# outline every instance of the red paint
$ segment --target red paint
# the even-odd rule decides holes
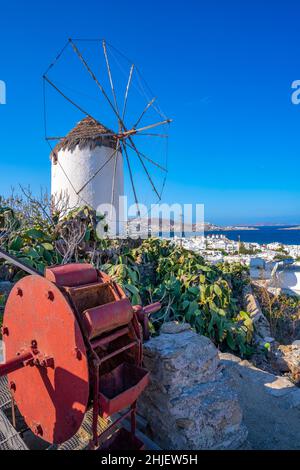
[[[28,365],[32,364],[32,363],[34,356],[32,352],[33,351],[28,351],[18,355],[17,354],[15,358],[12,358],[5,363],[4,364],[0,364],[0,377],[4,376],[20,369]]]
[[[123,363],[109,373],[101,377],[101,390],[99,394],[99,400],[101,413],[105,418],[126,408],[133,404],[148,384],[149,380],[149,371],[131,364]]]
[[[86,284],[95,283],[98,279],[97,270],[92,266],[88,264],[67,264],[69,265],[57,266],[59,267],[46,268],[45,273],[45,278],[59,286],[69,287],[73,287]]]
[[[78,430],[81,425],[88,406],[93,405],[93,436],[91,447],[98,448],[99,439],[97,425],[99,415],[107,416],[130,407],[129,411],[124,416],[130,415],[132,444],[140,448],[140,443],[135,437],[135,426],[136,400],[147,385],[150,375],[142,366],[142,344],[141,331],[138,320],[147,332],[148,315],[160,309],[159,303],[146,307],[132,307],[123,290],[106,275],[87,264],[73,264],[46,269],[45,276],[29,275],[18,282],[9,295],[4,314],[4,338],[7,362],[0,365],[0,376],[6,373],[17,405],[27,424],[36,435],[49,442],[59,444],[71,438]],[[128,434],[120,432],[114,445],[121,446],[122,440]]]
[[[127,298],[125,298],[111,303],[105,304],[85,311],[82,315],[86,332],[89,339],[94,338],[106,332],[109,332],[121,326],[123,326],[131,322],[133,315],[133,311],[130,302]]]
[[[6,324],[10,331],[10,335],[4,338],[7,361],[15,357],[17,352],[24,350],[32,349],[42,358],[47,361],[48,357],[53,357],[54,363],[54,368],[35,365],[31,367],[26,367],[8,374],[8,380],[14,382],[16,386],[14,397],[20,411],[29,427],[33,430],[36,423],[40,423],[43,430],[43,439],[49,442],[60,443],[72,437],[79,428],[85,415],[88,401],[89,387],[88,366],[84,341],[72,309],[61,291],[47,280],[38,276],[27,276],[17,283],[10,295],[7,302],[4,315]],[[83,352],[83,359],[79,362],[74,354],[75,347]],[[55,301],[48,300],[47,295],[50,289],[55,295]],[[23,294],[22,298],[15,293],[21,288]]]

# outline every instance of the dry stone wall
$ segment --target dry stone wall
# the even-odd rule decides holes
[[[153,338],[144,345],[144,357],[145,366],[151,371],[151,382],[139,401],[138,405],[139,413],[147,419],[153,439],[164,449],[192,450],[197,449],[237,449],[243,444],[247,436],[246,428],[242,423],[242,414],[235,391],[230,387],[228,379],[223,375],[217,350],[210,340],[193,332],[187,324],[166,323],[162,328],[160,337]]]

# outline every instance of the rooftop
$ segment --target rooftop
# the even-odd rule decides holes
[[[52,153],[56,154],[61,150],[65,150],[74,151],[77,145],[82,149],[86,147],[93,149],[98,146],[104,146],[116,149],[116,140],[115,133],[111,130],[107,128],[99,122],[91,117],[88,116],[80,121],[68,134],[57,143]]]

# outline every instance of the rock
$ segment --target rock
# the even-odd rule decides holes
[[[167,322],[163,324],[160,330],[160,333],[173,334],[180,333],[184,331],[187,331],[191,329],[189,324],[187,323],[171,322]]]
[[[192,450],[203,449],[237,449],[246,441],[247,433],[246,429],[242,422],[242,415],[236,394],[223,374],[217,350],[210,340],[193,332],[187,324],[170,323],[163,326],[160,336],[153,338],[144,345],[144,361],[151,374],[150,384],[140,398],[138,404],[139,413],[148,421],[153,439],[158,443],[162,449]]]
[[[243,414],[243,422],[246,426],[248,430],[248,439],[252,449],[271,450],[293,450],[300,449],[299,435],[300,435],[300,389],[293,384],[288,378],[278,376],[261,370],[255,367],[249,362],[241,359],[231,354],[220,353],[221,364],[224,366],[223,373],[230,380],[231,386],[238,392],[239,401]]]
[[[178,393],[187,385],[195,384],[215,380],[220,370],[220,365],[217,350],[211,341],[205,337],[201,337],[192,331],[190,326],[188,330],[173,335],[168,333],[164,333],[155,338],[153,338],[144,345],[144,362],[146,367],[151,371],[156,371],[152,381],[159,382],[159,386],[163,385],[169,387],[169,393]]]
[[[270,362],[271,364],[278,373],[285,373],[289,372],[289,367],[286,361],[282,352],[278,349],[278,344],[277,347],[273,348],[271,351],[270,358]]]
[[[194,423],[194,421],[190,419],[189,419],[180,418],[176,420],[176,424],[179,428],[186,429],[190,428]]]
[[[250,284],[249,284],[244,287],[243,292],[243,307],[246,312],[249,313],[251,318],[253,322],[255,332],[254,333],[254,339],[256,343],[262,346],[266,343],[274,342],[274,338],[272,337],[271,330],[269,322],[262,312],[261,308],[258,301],[254,295],[252,288]]]
[[[278,351],[277,353],[278,357],[278,361],[282,366],[284,372],[290,371],[292,378],[296,383],[300,383],[300,345],[294,344],[286,346],[282,345],[278,346]]]

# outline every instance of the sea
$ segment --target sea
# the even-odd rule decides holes
[[[292,228],[289,226],[260,226],[256,227],[252,227],[256,230],[241,230],[219,231],[213,232],[215,231],[206,232],[205,235],[219,234],[223,234],[229,239],[237,241],[240,239],[243,242],[250,242],[262,244],[266,244],[270,243],[277,242],[281,243],[285,245],[300,245],[300,230],[284,230],[287,228]]]
[[[287,228],[291,228],[291,226],[284,225],[280,226],[253,226],[254,230],[223,230],[205,232],[205,236],[214,235],[225,235],[228,239],[238,241],[239,239],[243,242],[249,242],[262,244],[267,244],[275,242],[281,243],[285,245],[300,245],[300,230],[284,230]],[[195,232],[185,233],[185,237],[199,236],[203,233]],[[170,234],[162,233],[163,237],[170,237]],[[176,235],[180,237],[180,233],[176,232]],[[252,229],[252,226],[248,227]]]

